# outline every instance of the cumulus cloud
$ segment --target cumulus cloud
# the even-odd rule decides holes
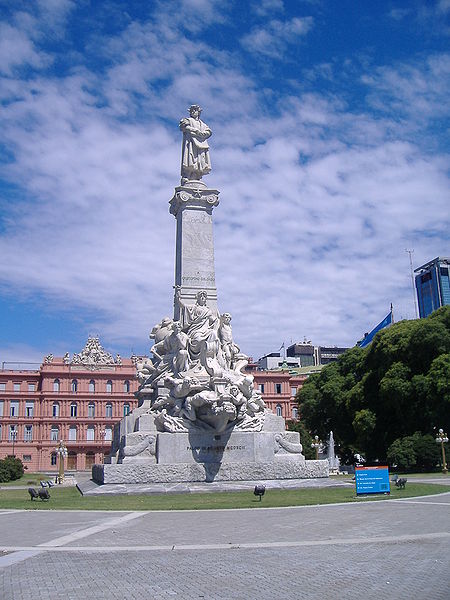
[[[29,65],[35,68],[40,68],[49,64],[51,60],[48,54],[36,50],[33,42],[24,31],[7,23],[0,23],[0,54],[2,57],[0,64],[0,73],[11,75],[14,69],[20,66]]]
[[[245,35],[241,38],[241,43],[245,49],[254,54],[265,55],[271,57],[281,57],[287,45],[296,43],[310,31],[313,25],[313,18],[309,16],[305,17],[296,17],[290,20],[283,21],[276,19],[271,20],[264,26],[254,28],[249,34]]]
[[[205,121],[212,127],[211,150],[213,172],[204,181],[221,190],[221,205],[214,211],[216,273],[220,309],[232,312],[235,339],[242,349],[256,356],[279,347],[282,341],[310,338],[316,343],[352,344],[384,316],[392,300],[397,317],[413,317],[413,307],[405,247],[414,247],[418,260],[447,253],[448,156],[435,149],[427,154],[427,128],[434,117],[444,117],[448,58],[444,53],[419,60],[368,68],[360,67],[359,76],[367,92],[367,104],[358,110],[323,91],[291,93],[272,103],[269,112],[262,92],[232,53],[182,33],[183,18],[172,24],[162,3],[154,20],[132,21],[98,47],[103,69],[94,69],[82,59],[65,75],[43,74],[38,70],[46,55],[24,34],[36,56],[34,77],[22,77],[11,67],[0,88],[3,106],[0,139],[9,157],[0,167],[2,178],[20,188],[20,202],[9,203],[4,195],[0,244],[0,284],[19,299],[36,293],[45,298],[48,310],[62,306],[85,317],[85,331],[97,331],[111,352],[132,345],[145,346],[150,326],[172,310],[175,221],[168,211],[168,202],[179,179],[181,135],[176,124],[191,101],[203,104]],[[306,34],[313,22],[297,19],[270,22],[266,29],[276,49]],[[227,17],[216,3],[201,26]],[[72,343],[60,344],[62,349],[76,351]],[[193,3],[180,3],[184,11]]]
[[[253,2],[251,6],[253,11],[259,16],[263,16],[272,15],[277,12],[284,12],[284,4],[283,0],[258,0],[257,2]]]
[[[450,93],[450,53],[441,53],[416,62],[414,64],[404,63],[393,66],[376,67],[372,73],[363,75],[362,81],[369,86],[369,100],[374,107],[381,110],[406,116],[422,123],[424,119],[427,120],[442,117],[448,113],[447,100]]]

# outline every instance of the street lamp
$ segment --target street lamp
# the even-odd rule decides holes
[[[62,440],[61,440],[57,448],[56,447],[56,452],[59,457],[59,461],[58,482],[60,484],[62,484],[64,480],[64,459],[68,456],[68,452],[67,448]]]
[[[436,443],[441,444],[442,456],[442,471],[445,475],[446,474],[448,473],[445,454],[445,449],[444,444],[448,442],[448,438],[446,433],[442,430],[444,429],[439,429],[439,431],[435,439]]]
[[[319,448],[321,447],[322,443],[318,435],[315,435],[314,440],[311,444],[311,447],[315,449],[316,453],[316,460],[320,459],[319,458]]]
[[[12,429],[11,431],[12,445],[12,453],[14,459],[15,457],[15,444],[17,436],[17,431],[16,429]]]

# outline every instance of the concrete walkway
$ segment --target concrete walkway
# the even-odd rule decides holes
[[[332,599],[448,599],[450,586],[450,492],[440,495],[411,499],[276,509],[252,509],[205,511],[114,512],[80,511],[0,511],[0,549],[4,554],[0,559],[0,598],[4,600],[40,598],[51,599],[156,599],[163,598],[223,600]]]

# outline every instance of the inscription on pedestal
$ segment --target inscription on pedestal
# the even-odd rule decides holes
[[[274,443],[272,434],[260,433],[233,432],[229,434],[221,434],[219,440],[212,434],[162,433],[158,434],[158,455],[157,460],[159,464],[184,463],[228,463],[264,461],[274,461]]]

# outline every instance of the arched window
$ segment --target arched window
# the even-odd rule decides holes
[[[297,407],[293,407],[292,410],[292,418],[294,419],[298,419],[298,409]]]
[[[124,383],[124,392],[127,393],[130,391],[130,382],[127,380],[125,380]]]
[[[53,383],[53,392],[59,392],[60,390],[60,381],[59,379],[55,379]]]
[[[54,402],[52,406],[52,417],[56,418],[59,417],[60,413],[60,405],[58,402]]]
[[[113,385],[111,380],[108,380],[106,384],[106,392],[108,393],[112,393],[113,389]]]
[[[113,414],[112,413],[112,405],[111,403],[107,403],[105,409],[105,417],[110,418],[112,418]]]
[[[88,405],[88,417],[90,418],[94,418],[95,416],[95,404],[94,402],[90,402]]]
[[[104,440],[107,441],[112,441],[112,427],[107,426],[104,430]]]
[[[95,382],[94,380],[90,380],[89,385],[89,392],[91,393],[95,393]]]
[[[77,427],[75,426],[71,426],[69,429],[69,441],[76,441],[77,437]]]
[[[59,427],[55,425],[54,424],[51,428],[51,438],[50,436],[51,441],[58,441],[59,437]]]
[[[124,403],[123,408],[123,415],[126,416],[130,413],[130,404],[128,403]]]
[[[86,431],[86,440],[89,441],[94,441],[95,435],[95,430],[93,426],[89,426]]]
[[[71,383],[71,391],[76,393],[78,388],[78,381],[75,379],[73,379]]]
[[[70,416],[75,418],[76,416],[77,418],[77,404],[76,402],[72,402],[70,406]]]
[[[276,407],[276,412],[277,416],[282,416],[282,406],[279,404],[277,404]]]
[[[52,452],[51,455],[51,464],[52,466],[56,466],[57,464],[57,454],[56,452]]]

